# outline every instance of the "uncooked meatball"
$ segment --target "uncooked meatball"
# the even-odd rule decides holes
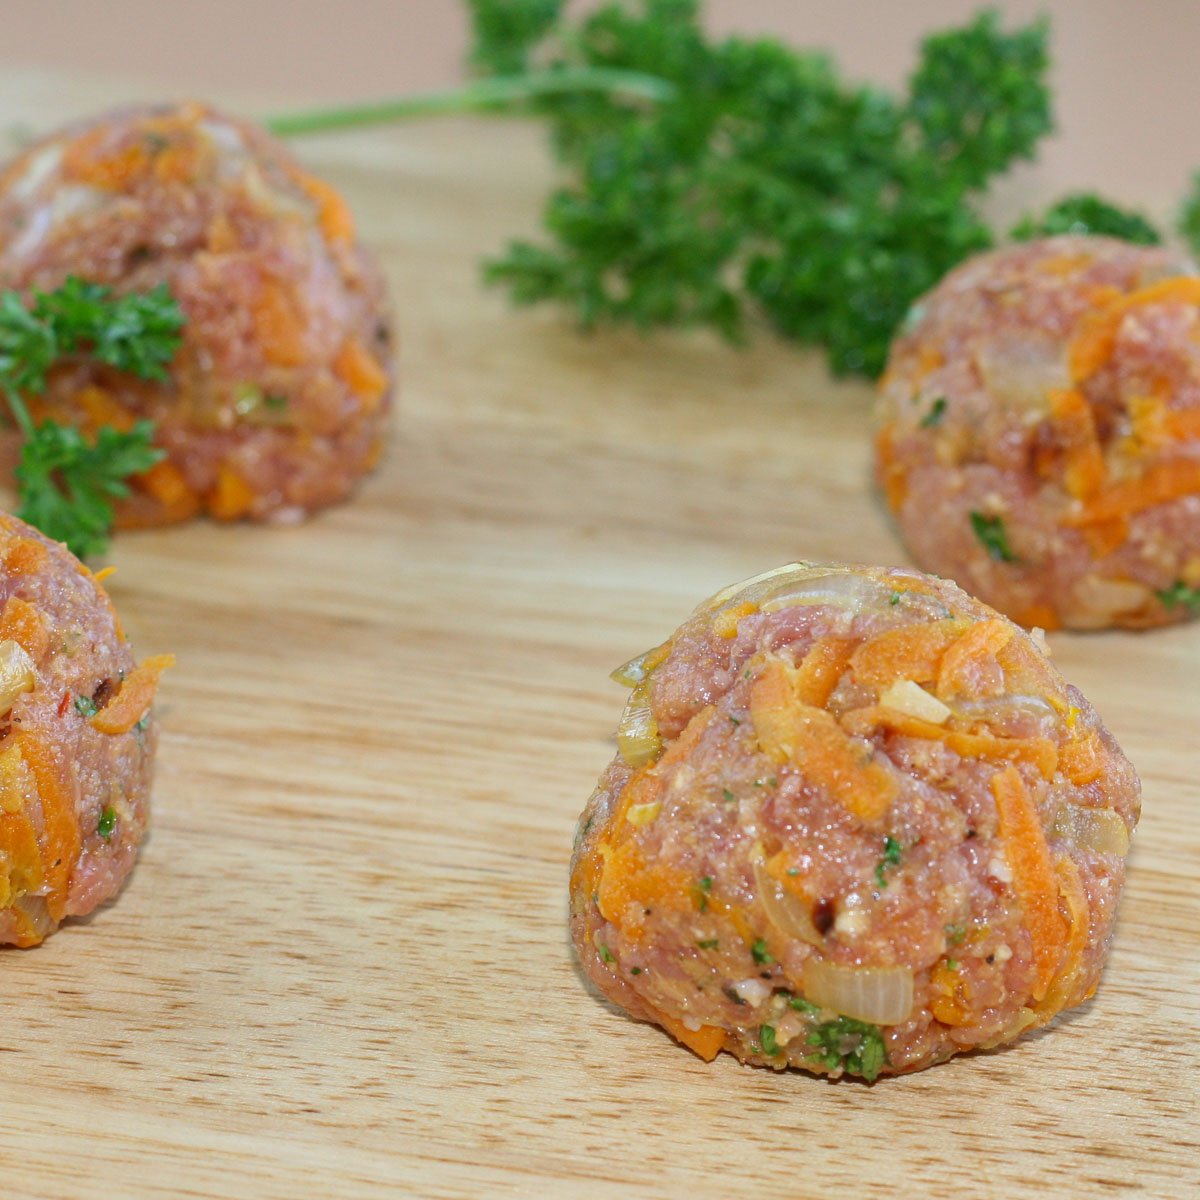
[[[633,690],[618,735],[618,752],[581,817],[571,875],[571,933],[584,969],[605,995],[639,1019],[656,1023],[707,1059],[724,1049],[745,1062],[866,1078],[919,1070],[962,1051],[1008,1043],[1093,994],[1109,946],[1130,838],[1140,811],[1138,777],[1088,702],[1051,667],[1044,644],[948,582],[906,570],[795,563],[723,592],[699,608],[669,640],[616,673]]]
[[[167,459],[134,481],[134,495],[118,504],[118,523],[127,526],[176,522],[204,510],[216,517],[291,520],[344,497],[380,455],[392,384],[391,334],[380,273],[356,239],[353,217],[335,189],[305,172],[284,147],[256,127],[192,102],[179,106],[130,109],[72,126],[26,149],[0,174],[0,288],[53,290],[71,275],[127,293],[166,284],[186,315],[183,342],[165,383],[139,380],[92,362],[67,363],[54,370],[47,395],[30,406],[35,415],[93,430],[105,424],[127,429],[139,418],[154,420]]]
[[[116,894],[133,866],[146,829],[157,729],[150,711],[160,673],[172,660],[160,655],[136,665],[102,582],[65,549],[13,517],[0,513],[0,943],[27,946],[38,943],[66,917],[85,915]]]
[[[1002,249],[970,259],[915,305],[893,349],[880,391],[877,470],[888,503],[918,566],[946,576],[1023,624],[1048,628],[1146,627],[1177,621],[1200,612],[1200,280],[1193,266],[1174,251],[1098,237],[1061,236]]]

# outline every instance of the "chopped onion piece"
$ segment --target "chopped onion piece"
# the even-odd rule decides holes
[[[45,896],[33,894],[27,894],[13,900],[12,907],[20,912],[29,920],[34,932],[39,939],[44,938],[56,928],[50,915]]]
[[[1134,613],[1144,608],[1152,599],[1152,593],[1145,585],[1128,580],[1118,580],[1103,578],[1093,575],[1086,575],[1075,585],[1074,598],[1077,609],[1077,625],[1081,628],[1100,628],[1109,625],[1115,616]]]
[[[759,898],[768,919],[780,933],[789,938],[797,938],[811,945],[819,947],[824,945],[824,939],[816,929],[807,906],[770,875],[763,861],[754,861],[753,867]]]
[[[647,662],[657,650],[648,650],[630,660],[610,673],[610,679],[623,686],[632,688],[646,679],[649,673],[646,666]]]
[[[701,611],[710,611],[736,598],[745,596],[749,599],[748,593],[763,594],[767,591],[762,585],[785,576],[801,579],[814,574],[824,574],[830,570],[826,566],[818,567],[806,562],[802,561],[783,565],[725,588],[721,590],[700,606]]]
[[[638,768],[657,758],[662,745],[655,718],[643,689],[637,688],[630,697],[620,721],[617,733],[618,750],[625,763],[631,767]]]
[[[1095,809],[1064,804],[1059,809],[1055,817],[1052,830],[1053,836],[1060,838],[1082,849],[1124,857],[1128,850],[1130,841],[1128,829],[1118,813],[1105,809]]]
[[[976,352],[976,362],[985,387],[991,395],[1003,405],[1043,412],[1048,411],[1050,394],[1053,390],[1071,388],[1072,382],[1065,345],[1062,340],[1047,335],[1039,336],[1021,333],[992,339]]]
[[[804,968],[804,994],[809,1001],[853,1019],[879,1025],[895,1025],[904,1022],[911,1015],[914,999],[913,975],[910,969],[898,966],[890,967],[847,966],[818,959],[806,962]]]
[[[36,669],[33,660],[20,644],[12,639],[0,640],[0,717],[8,713],[19,696],[32,690],[36,682]]]
[[[893,682],[880,696],[881,704],[896,711],[940,725],[944,724],[950,716],[952,710],[946,705],[911,679],[901,679]]]
[[[887,605],[891,594],[889,590],[874,580],[848,571],[830,571],[826,569],[799,580],[790,580],[776,588],[761,602],[762,612],[772,612],[798,605],[830,605],[857,612],[869,608],[881,608]]]

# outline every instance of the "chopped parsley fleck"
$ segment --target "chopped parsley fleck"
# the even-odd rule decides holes
[[[741,720],[731,715],[729,717],[730,722],[735,726],[740,726]]]
[[[706,911],[708,906],[708,896],[711,892],[713,882],[712,877],[706,876],[700,879],[695,892],[698,910],[702,912]]]
[[[636,976],[642,974],[642,968],[637,966],[635,966],[630,969],[630,974]]]
[[[897,865],[901,862],[902,849],[901,844],[895,839],[887,835],[884,840],[884,851],[883,856],[875,869],[875,876],[878,886],[882,889],[888,886],[885,872],[887,867]]]
[[[777,1041],[775,1029],[770,1025],[765,1024],[760,1027],[760,1040],[763,1052],[768,1055],[773,1056],[780,1053]]]
[[[963,942],[967,934],[967,930],[964,924],[956,924],[945,926],[945,934],[947,941],[950,945],[958,945]]]
[[[723,788],[723,798],[727,803],[731,803],[735,801],[735,795],[729,788]]]
[[[957,971],[959,967],[959,963],[958,960],[949,957],[946,961],[947,970],[952,971]]]
[[[615,963],[615,957],[605,944],[599,942],[598,947],[602,961],[607,964]]]
[[[1154,593],[1164,606],[1169,609],[1186,608],[1194,614],[1200,614],[1200,588],[1189,587],[1181,581],[1177,581],[1168,588],[1158,590]]]
[[[771,787],[778,787],[778,780],[774,777],[772,777],[767,780],[768,785]]]
[[[94,701],[89,697],[84,695],[77,695],[74,702],[74,706],[81,716],[88,718],[95,716],[98,711],[98,707]]]
[[[847,1072],[859,1075],[872,1083],[888,1061],[882,1033],[878,1026],[843,1017],[814,1026],[807,1039],[807,1044],[817,1048],[809,1055],[833,1071],[842,1066]]]
[[[267,408],[272,410],[279,411],[286,409],[289,403],[288,397],[279,394],[269,393],[264,396],[264,403]]]
[[[102,811],[98,822],[97,833],[106,840],[110,838],[116,827],[117,819],[114,809],[110,806],[106,806]]]
[[[893,591],[890,596],[889,603],[891,606],[895,606],[899,604],[902,596],[902,593],[898,591]]]
[[[774,963],[774,957],[768,952],[766,943],[764,939],[760,938],[753,943],[751,948],[751,952],[755,962],[761,965]]]
[[[939,396],[933,402],[929,410],[921,419],[919,423],[921,428],[927,429],[939,425],[946,413],[947,403],[945,396]]]
[[[708,950],[709,949],[717,949],[719,946],[719,938],[700,940],[696,943],[699,948]]]
[[[820,1007],[805,998],[796,996],[791,996],[788,1002],[790,1007],[797,1011],[815,1015],[820,1012]]]
[[[789,868],[786,872],[787,876],[793,877],[798,876],[801,872],[799,868]]]
[[[1013,564],[1017,559],[1009,544],[1003,518],[999,516],[990,516],[978,511],[971,511],[969,515],[973,531],[992,559]]]

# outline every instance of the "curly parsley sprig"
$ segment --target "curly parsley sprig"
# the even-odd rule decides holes
[[[0,294],[0,388],[24,441],[17,470],[20,516],[82,557],[103,553],[114,519],[113,500],[128,494],[128,477],[149,470],[164,454],[152,445],[153,425],[141,420],[127,430],[104,427],[92,441],[74,427],[47,420],[35,424],[25,398],[45,391],[49,372],[57,363],[82,355],[144,379],[161,380],[182,339],[183,313],[166,287],[117,297],[109,288],[72,277],[53,292],[34,291],[28,296],[11,290]]]

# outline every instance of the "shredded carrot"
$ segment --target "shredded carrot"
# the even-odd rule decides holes
[[[958,697],[983,697],[1001,695],[1004,689],[1004,674],[996,656],[1013,636],[1013,627],[1009,622],[996,618],[976,622],[946,648],[939,664],[935,691],[944,702]]]
[[[76,812],[79,787],[73,762],[42,735],[28,728],[22,728],[15,733],[20,752],[32,775],[41,804],[42,816],[41,850],[45,883],[49,890],[45,898],[49,913],[55,921],[60,920],[64,912],[70,878],[81,849],[81,839]]]
[[[857,681],[876,691],[882,691],[898,679],[910,679],[920,684],[936,680],[942,656],[946,650],[964,631],[964,623],[954,619],[945,619],[920,625],[908,625],[885,632],[859,646],[849,661]]]
[[[149,657],[139,664],[125,677],[116,693],[101,710],[90,718],[90,724],[101,733],[113,735],[126,733],[145,716],[153,702],[161,673],[175,663],[175,656],[168,654]]]
[[[198,503],[195,493],[188,483],[181,470],[169,460],[163,459],[134,479],[137,487],[157,500],[168,510],[174,510],[187,505],[198,507]]]
[[[214,254],[227,254],[240,249],[240,239],[236,230],[226,214],[222,212],[217,214],[209,223],[205,235],[206,250]]]
[[[27,575],[36,573],[44,569],[48,558],[46,546],[42,542],[30,537],[17,537],[7,544],[4,554],[4,566],[10,573],[18,575]]]
[[[87,386],[79,390],[75,395],[75,399],[88,418],[88,426],[92,431],[107,426],[123,431],[129,431],[135,423],[136,419],[132,413],[115,399],[109,391],[97,386]]]
[[[1036,627],[1048,631],[1053,631],[1061,628],[1061,621],[1056,610],[1051,604],[1043,602],[1035,602],[1014,615],[1019,624],[1028,628]]]
[[[208,144],[193,137],[174,139],[170,144],[156,152],[153,158],[153,171],[156,179],[161,183],[191,184],[200,174],[205,160],[212,152]]]
[[[1097,559],[1102,558],[1120,548],[1128,539],[1130,528],[1129,517],[1121,516],[1108,520],[1099,521],[1082,526],[1081,532],[1088,545],[1091,554]]]
[[[1069,349],[1069,362],[1072,379],[1077,383],[1086,380],[1102,367],[1112,355],[1121,323],[1132,309],[1155,303],[1175,302],[1187,305],[1200,305],[1200,277],[1182,276],[1161,280],[1114,300],[1106,307],[1085,320]]]
[[[727,1037],[726,1031],[720,1027],[709,1025],[702,1025],[699,1030],[693,1031],[677,1019],[655,1010],[654,1019],[674,1038],[695,1053],[706,1062],[711,1062],[724,1047]]]
[[[1064,519],[1067,524],[1081,526],[1123,518],[1146,509],[1200,492],[1200,461],[1180,458],[1154,464],[1139,478],[1112,485],[1090,500],[1079,513],[1068,514]]]
[[[943,1024],[954,1026],[970,1024],[973,1014],[969,1005],[969,994],[967,985],[960,972],[951,970],[943,960],[933,972],[929,981],[937,992],[929,1007],[936,1019]]]
[[[30,656],[36,664],[42,660],[49,648],[49,633],[40,611],[30,603],[16,596],[10,596],[0,612],[0,640],[11,639],[17,642]]]
[[[1013,885],[1031,941],[1037,975],[1032,995],[1035,1000],[1042,1001],[1062,960],[1067,931],[1058,907],[1058,882],[1036,805],[1018,771],[1010,765],[996,773],[990,782],[996,803],[999,826],[998,834],[1004,845],[1006,858],[1013,874]]]
[[[290,287],[273,280],[265,280],[262,285],[259,297],[251,311],[258,341],[268,362],[282,366],[297,366],[304,362],[307,354],[305,321],[299,309],[298,300]]]
[[[32,776],[16,744],[10,742],[0,754],[0,908],[8,908],[14,899],[25,893],[37,891],[43,883],[43,866],[36,833],[27,811],[27,801],[33,790]]]
[[[1105,476],[1105,463],[1092,410],[1081,391],[1075,389],[1063,389],[1050,392],[1052,420],[1063,448],[1063,483],[1068,493],[1075,498],[1087,500],[1101,489]]]
[[[105,146],[110,137],[109,127],[103,125],[67,144],[62,167],[64,176],[100,189],[115,191],[128,187],[136,178],[146,173],[152,160],[147,147],[141,139],[114,149]]]
[[[1191,441],[1200,439],[1200,408],[1168,410],[1163,417],[1163,431],[1172,441]]]
[[[913,377],[914,381],[918,383],[945,363],[945,357],[941,350],[923,341],[919,347],[917,363],[914,370]]]
[[[1090,910],[1077,867],[1068,856],[1062,855],[1053,862],[1061,897],[1065,900],[1069,918],[1069,931],[1063,963],[1038,1006],[1039,1013],[1052,1015],[1067,1007],[1077,986],[1090,936]]]
[[[941,741],[963,759],[1011,760],[1030,762],[1047,779],[1052,778],[1057,767],[1058,755],[1054,742],[1045,737],[1007,738],[987,733],[969,733],[951,729],[883,706],[872,706],[851,711],[843,717],[842,724],[850,732],[865,736],[875,728],[882,727],[902,736]]]
[[[736,605],[720,610],[713,619],[712,629],[722,639],[732,639],[737,636],[738,626],[741,619],[758,611],[758,605],[748,601],[744,601]]]
[[[1087,736],[1069,741],[1059,749],[1059,767],[1075,785],[1083,786],[1094,781],[1103,773],[1103,769],[1098,735],[1090,732]]]
[[[333,364],[333,371],[363,403],[368,412],[374,412],[388,387],[388,375],[376,358],[365,349],[357,338],[349,337],[343,344]]]
[[[852,651],[857,642],[853,639],[827,635],[815,640],[791,679],[795,696],[801,703],[816,707],[824,707],[848,665]]]
[[[894,513],[899,512],[907,497],[907,477],[906,468],[896,460],[894,445],[894,430],[890,425],[879,429],[876,440],[877,477],[888,507]]]
[[[1086,267],[1093,261],[1093,255],[1085,253],[1068,254],[1064,253],[1044,259],[1037,264],[1038,269],[1046,273],[1063,276],[1073,274]]]
[[[218,469],[216,484],[208,499],[208,510],[217,520],[235,520],[249,512],[256,498],[256,494],[244,478],[223,462]]]
[[[337,190],[326,182],[306,173],[297,173],[296,178],[302,188],[317,205],[320,228],[327,241],[334,245],[350,245],[355,239],[355,223],[350,208]]]
[[[101,583],[115,574],[117,570],[116,566],[109,565],[94,573],[93,578],[96,583]]]
[[[866,823],[877,822],[892,804],[898,789],[895,779],[881,764],[867,760],[831,714],[822,709],[801,703],[795,696],[788,666],[778,659],[769,660],[751,686],[750,715],[761,750],[777,762],[794,762],[814,784],[828,792],[845,809]]]

